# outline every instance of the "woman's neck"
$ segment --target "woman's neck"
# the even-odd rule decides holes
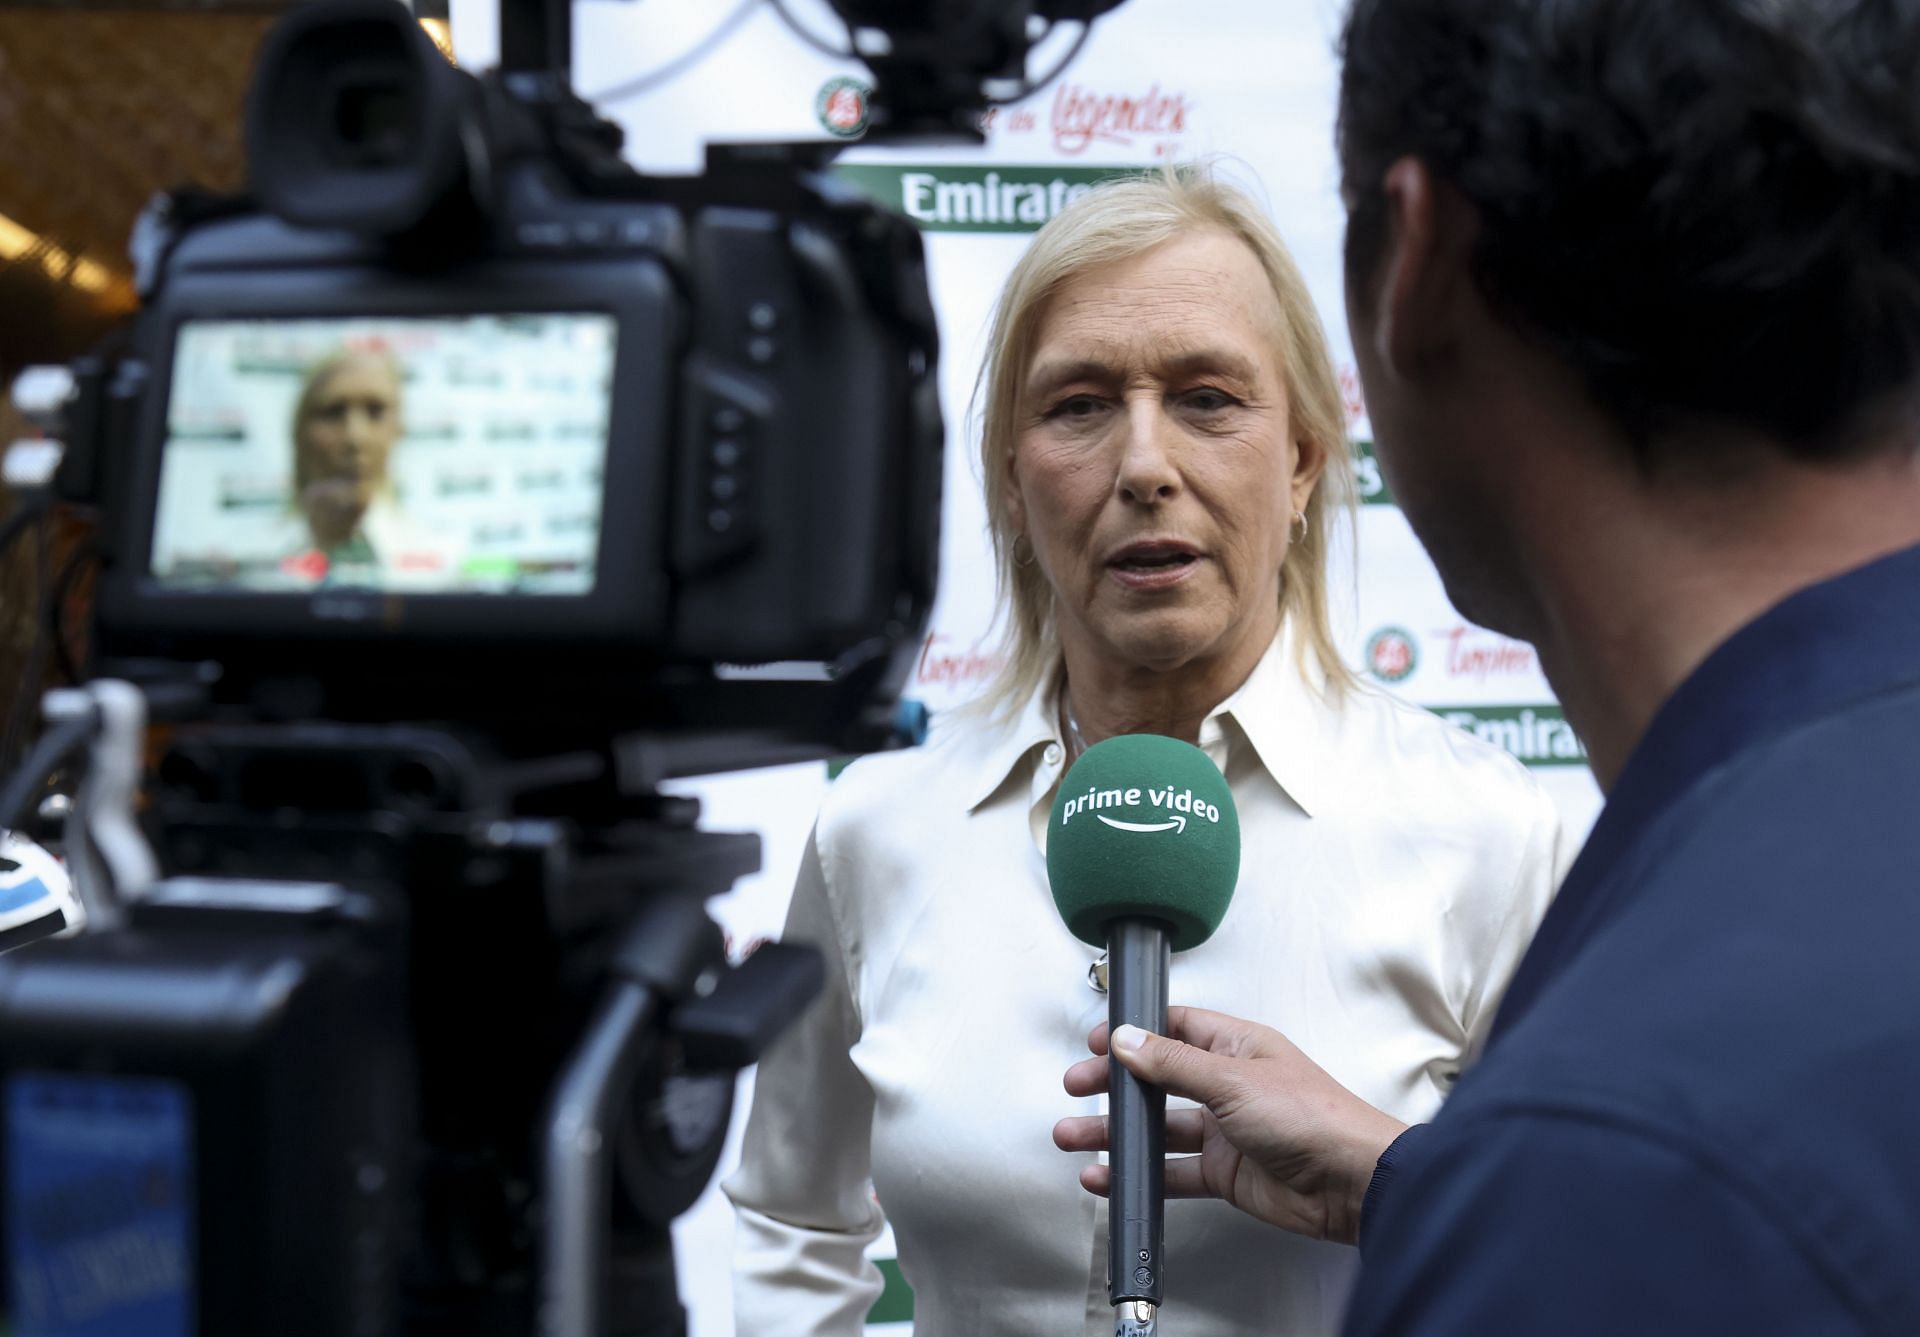
[[[1157,733],[1197,745],[1202,724],[1213,710],[1242,686],[1266,652],[1278,627],[1278,611],[1266,634],[1242,637],[1223,654],[1195,659],[1166,670],[1117,663],[1109,656],[1087,652],[1071,644],[1063,645],[1066,673],[1063,695],[1063,720],[1077,732],[1080,745],[1089,747],[1107,738],[1125,734]]]
[[[316,546],[326,550],[339,547],[349,542],[357,531],[362,515],[356,514],[351,516],[310,517],[310,523]]]
[[[337,503],[329,497],[309,497],[306,509],[306,517],[315,545],[322,549],[331,549],[347,544],[358,532],[370,505],[366,503]]]

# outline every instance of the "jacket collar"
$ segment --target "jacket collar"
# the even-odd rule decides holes
[[[1706,777],[1738,762],[1744,753],[1811,721],[1852,708],[1866,699],[1920,683],[1920,546],[1890,555],[1792,595],[1736,632],[1710,654],[1660,707],[1627,761],[1593,829],[1523,956],[1493,1025],[1493,1043],[1522,1018],[1575,954],[1645,881],[1616,877],[1650,829]]]

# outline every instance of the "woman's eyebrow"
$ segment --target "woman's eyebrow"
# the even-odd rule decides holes
[[[1255,363],[1241,352],[1226,348],[1214,347],[1171,352],[1155,360],[1157,373],[1169,379],[1179,381],[1198,376],[1222,376],[1243,385],[1257,385],[1261,373]],[[1075,358],[1041,363],[1028,380],[1024,393],[1035,398],[1046,398],[1068,385],[1083,381],[1102,383],[1113,379],[1116,374],[1110,365],[1093,358]]]
[[[1096,360],[1083,358],[1079,359],[1042,363],[1027,380],[1026,394],[1036,397],[1046,397],[1064,386],[1081,381],[1102,381],[1111,379],[1113,373],[1106,365]]]
[[[1177,379],[1198,375],[1218,375],[1247,384],[1253,384],[1259,380],[1259,371],[1255,364],[1241,353],[1229,349],[1213,348],[1173,354],[1161,361],[1162,370]]]

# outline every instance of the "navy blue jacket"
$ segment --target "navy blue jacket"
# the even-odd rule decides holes
[[[1384,1156],[1363,1214],[1363,1273],[1347,1326],[1350,1337],[1427,1337],[1879,1334],[1920,1337],[1920,549],[1911,549],[1795,595],[1730,638],[1673,694],[1638,746],[1512,984],[1485,1053],[1432,1125],[1409,1132]]]

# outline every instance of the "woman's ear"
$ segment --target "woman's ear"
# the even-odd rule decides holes
[[[1295,466],[1290,483],[1291,510],[1299,512],[1305,511],[1320,480],[1323,476],[1328,462],[1328,448],[1310,439],[1302,439],[1295,443],[1296,457]]]
[[[1016,534],[1024,533],[1026,526],[1025,509],[1018,478],[1016,454],[1009,448],[1002,484],[1002,503],[1012,532]]]

